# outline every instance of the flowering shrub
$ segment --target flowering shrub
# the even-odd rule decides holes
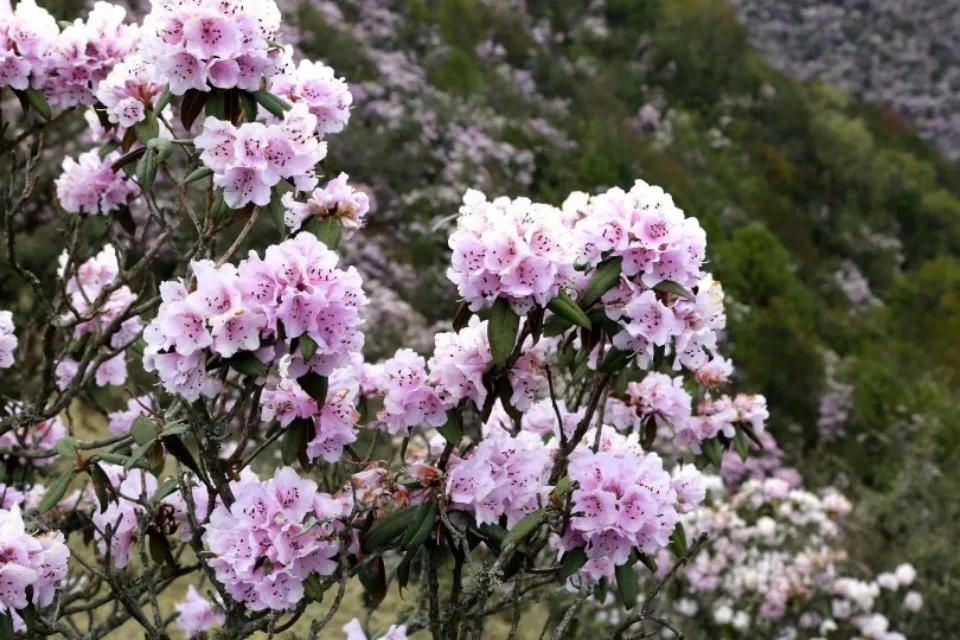
[[[905,636],[892,628],[889,617],[905,618],[922,607],[922,596],[911,588],[917,574],[910,564],[900,564],[892,571],[863,579],[847,573],[853,569],[842,546],[844,517],[852,510],[849,500],[832,488],[816,494],[801,488],[791,488],[783,479],[749,480],[729,495],[716,476],[707,481],[711,488],[708,506],[684,517],[687,530],[706,533],[713,542],[680,572],[684,595],[674,608],[678,618],[694,618],[699,626],[716,634],[732,633],[767,637],[777,635],[799,638],[857,637],[879,640],[902,640]],[[669,568],[669,558],[664,557],[661,572]]]
[[[735,454],[750,476],[751,453],[764,448],[768,408],[762,396],[728,392],[734,365],[717,351],[726,320],[722,287],[705,270],[706,234],[662,189],[640,181],[593,196],[575,192],[560,206],[466,191],[451,235],[448,277],[461,299],[437,301],[453,317],[423,353],[405,344],[380,361],[364,357],[365,336],[390,329],[364,320],[370,300],[341,240],[378,215],[368,194],[348,184],[346,174],[326,177],[326,139],[346,127],[353,99],[344,80],[322,62],[300,60],[281,41],[280,12],[273,0],[180,3],[156,0],[140,25],[123,24],[124,10],[99,2],[85,21],[47,30],[49,14],[27,2],[2,12],[3,81],[19,93],[25,110],[19,205],[3,215],[14,217],[31,193],[37,145],[28,142],[52,120],[86,109],[100,146],[65,159],[57,185],[64,245],[55,282],[45,282],[17,260],[15,236],[5,254],[18,275],[28,280],[40,319],[0,313],[0,365],[29,380],[16,402],[4,402],[0,425],[3,502],[0,596],[3,630],[30,636],[104,637],[132,619],[148,638],[164,638],[173,621],[189,636],[215,631],[227,638],[278,633],[312,617],[310,635],[319,638],[352,584],[376,610],[393,582],[422,596],[384,636],[398,639],[427,628],[436,639],[478,630],[497,612],[574,588],[581,597],[553,623],[555,638],[568,634],[577,608],[615,588],[623,609],[635,608],[644,575],[654,582],[641,615],[627,613],[626,626],[673,624],[649,608],[674,573],[655,574],[670,558],[695,570],[704,499],[706,466],[720,471]],[[159,596],[182,577],[191,587],[172,616]],[[790,585],[764,590],[766,611],[785,614]],[[355,620],[343,629],[349,638],[368,637],[369,630]],[[320,617],[306,613],[321,600],[329,610]],[[67,541],[77,564],[66,572]],[[792,495],[775,479],[778,501]]]

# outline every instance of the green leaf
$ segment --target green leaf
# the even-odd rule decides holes
[[[4,612],[0,613],[0,640],[14,640],[14,628],[12,614],[9,610]]]
[[[151,502],[158,503],[177,490],[179,486],[178,481],[174,478],[167,478],[159,485],[151,499]]]
[[[733,439],[732,444],[735,451],[736,451],[743,461],[747,460],[749,456],[749,444],[747,438],[742,430],[738,428]]]
[[[42,92],[36,89],[28,88],[23,93],[27,102],[43,119],[48,120],[52,119],[52,112],[51,108]]]
[[[411,539],[405,545],[405,549],[409,552],[413,552],[426,542],[432,532],[438,516],[438,508],[436,502],[429,500],[424,502],[427,506],[419,521],[419,525]]]
[[[762,442],[750,423],[748,422],[739,422],[739,427],[745,434],[759,449],[763,450],[764,447]]]
[[[608,351],[598,369],[601,373],[616,373],[622,370],[628,366],[634,356],[634,352],[625,351],[611,347]]]
[[[487,329],[493,363],[496,368],[501,368],[505,366],[514,349],[519,325],[519,317],[513,310],[507,300],[498,297],[491,310]]]
[[[472,317],[473,313],[469,305],[466,301],[460,301],[452,323],[454,331],[458,332],[462,329],[468,326],[470,318]]]
[[[564,553],[561,562],[560,574],[562,578],[566,579],[577,573],[584,565],[587,561],[587,557],[584,548],[579,547]]]
[[[111,170],[115,172],[137,160],[146,153],[146,147],[140,147],[126,153],[116,160],[111,165]]]
[[[253,377],[262,377],[266,375],[267,369],[265,365],[250,351],[240,351],[226,361],[229,366],[238,372],[246,376]]]
[[[509,532],[501,526],[488,523],[486,523],[477,528],[479,532],[483,537],[484,541],[494,552],[499,553],[503,546],[503,544],[509,534]]]
[[[246,122],[252,122],[256,121],[258,110],[257,102],[254,96],[250,92],[244,91],[240,91],[240,99],[242,108]]]
[[[580,298],[580,305],[584,308],[590,307],[608,291],[617,285],[620,279],[622,264],[622,257],[612,257],[600,263],[597,268],[594,274]]]
[[[573,301],[565,291],[562,291],[548,303],[548,307],[553,313],[562,318],[575,325],[588,329],[592,328],[592,324],[589,318],[583,311],[577,303]]]
[[[71,468],[59,476],[48,489],[38,506],[37,511],[40,514],[46,513],[61,501],[77,473],[75,469]]]
[[[158,564],[165,564],[171,568],[176,567],[176,561],[173,555],[170,543],[167,537],[158,531],[152,529],[148,529],[148,547],[150,555],[154,562]]]
[[[313,439],[315,432],[315,426],[311,419],[296,419],[287,426],[281,446],[281,454],[283,462],[287,465],[291,465],[298,460],[305,469],[310,465],[306,457],[306,449],[308,442]]]
[[[259,90],[253,94],[256,102],[265,108],[271,113],[279,118],[284,117],[284,112],[290,109],[291,105],[281,98],[265,90]]]
[[[124,467],[127,471],[132,468],[149,453],[156,443],[156,439],[145,444],[138,446],[132,453],[125,463]]]
[[[670,538],[669,547],[674,556],[679,559],[686,555],[688,548],[687,540],[684,527],[682,523],[678,523],[675,528]]]
[[[188,427],[186,423],[181,421],[172,421],[164,426],[160,435],[165,436],[169,436],[182,435],[188,431]]]
[[[77,446],[77,440],[74,438],[69,436],[65,436],[59,440],[56,445],[56,451],[61,455],[65,457],[72,457],[76,454]]]
[[[161,439],[164,449],[176,458],[182,464],[199,477],[203,477],[202,476],[199,466],[189,449],[178,435],[163,435]]]
[[[552,491],[552,497],[554,496],[559,499],[566,497],[573,489],[575,484],[573,480],[567,476],[565,476],[559,480]]]
[[[656,559],[653,557],[643,553],[639,553],[638,556],[639,561],[652,573],[656,573],[658,567]]]
[[[274,225],[282,238],[287,234],[287,227],[285,221],[285,209],[282,203],[282,197],[278,189],[274,188],[271,192],[271,198],[268,204],[267,210],[270,215]]]
[[[188,89],[181,100],[181,110],[180,114],[181,122],[186,130],[190,130],[194,122],[204,108],[206,103],[208,94],[204,92],[194,89]]]
[[[137,123],[134,127],[138,140],[145,145],[159,136],[159,123],[157,117],[152,113],[148,113],[145,118]]]
[[[192,171],[183,181],[183,184],[186,185],[204,179],[213,175],[213,170],[203,166]]]
[[[553,315],[543,324],[543,335],[546,337],[554,337],[562,334],[573,326],[572,323],[558,315]]]
[[[702,443],[702,451],[708,462],[709,462],[719,469],[722,463],[723,447],[717,438],[713,438]]]
[[[324,404],[328,390],[328,378],[311,371],[297,379],[297,382],[306,393],[321,406]]]
[[[169,159],[173,151],[173,143],[167,139],[158,137],[149,141],[148,145],[156,151],[156,154],[153,160],[154,167],[158,167]]]
[[[159,97],[153,106],[153,111],[156,113],[161,113],[164,109],[170,102],[172,98],[172,93],[168,86]]]
[[[141,157],[138,164],[136,175],[137,181],[142,191],[147,192],[152,191],[155,181],[157,169],[153,161],[156,154],[155,150],[151,147],[147,147],[145,152]]]
[[[309,361],[316,353],[318,346],[317,342],[308,335],[304,335],[299,338],[299,349],[305,361]]]
[[[360,565],[357,575],[364,588],[364,605],[369,609],[374,609],[383,601],[387,593],[387,585],[384,560],[380,557],[376,557],[369,562]]]
[[[208,92],[205,107],[205,111],[206,115],[222,120],[226,119],[226,106],[224,90],[214,89]]]
[[[415,518],[418,507],[412,506],[391,513],[377,521],[366,533],[361,536],[361,546],[367,553],[375,551],[389,544],[398,537]]]
[[[107,475],[99,464],[93,463],[88,466],[87,471],[94,485],[94,489],[100,506],[100,513],[104,512],[108,507],[111,499],[116,500],[117,496],[116,491]]]
[[[447,442],[452,445],[458,445],[461,439],[463,427],[462,422],[462,418],[460,413],[454,409],[447,412],[447,420],[445,424],[438,428],[438,432],[442,435]]]
[[[546,516],[546,509],[541,509],[527,515],[514,525],[506,537],[503,542],[503,547],[511,545],[517,545],[539,528]]]
[[[335,249],[338,245],[342,235],[342,231],[340,223],[338,219],[332,216],[326,216],[322,217],[312,217],[307,220],[303,227],[304,230],[313,234],[331,250]]]
[[[135,441],[138,445],[142,446],[153,441],[157,438],[157,431],[156,427],[152,421],[145,417],[139,416],[133,422],[131,428],[131,432]]]
[[[671,294],[678,297],[684,298],[691,301],[695,300],[694,296],[691,292],[675,281],[669,280],[665,280],[653,286],[653,289],[662,292]]]
[[[639,587],[638,578],[633,564],[629,562],[615,567],[615,574],[617,582],[617,588],[621,602],[625,608],[630,609],[636,605],[639,592]]]
[[[103,453],[99,453],[94,456],[94,459],[110,463],[110,464],[125,465],[129,457],[123,455],[106,452]]]
[[[313,573],[303,583],[305,596],[310,600],[318,603],[322,601],[324,594],[324,589],[318,574]]]

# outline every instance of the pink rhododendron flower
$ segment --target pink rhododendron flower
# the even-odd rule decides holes
[[[54,48],[59,29],[56,19],[44,9],[37,6],[34,0],[20,0],[12,10],[8,2],[5,7],[0,7],[0,87],[9,86],[17,91],[29,88],[32,79],[40,77]]]
[[[277,124],[245,123],[237,127],[211,116],[207,117],[203,125],[203,133],[194,140],[195,147],[202,151],[200,158],[214,172],[213,183],[223,189],[224,200],[229,207],[237,209],[251,202],[265,207],[271,199],[271,188],[282,179],[290,179],[297,190],[311,190],[318,184],[314,166],[326,156],[326,143],[319,140],[313,133],[315,118],[303,105],[294,105]]]
[[[569,232],[563,225],[560,211],[550,206],[535,203],[525,198],[510,199],[502,197],[489,202],[481,192],[470,190],[464,196],[456,231],[450,236],[449,245],[453,252],[451,266],[447,272],[448,278],[456,285],[461,296],[468,301],[474,311],[490,306],[498,297],[508,300],[517,312],[525,312],[534,304],[544,306],[559,293],[561,288],[572,280],[574,251]]]
[[[46,63],[42,75],[35,77],[34,83],[45,95],[51,106],[65,108],[77,105],[89,105],[95,103],[98,84],[106,78],[115,65],[121,62],[134,52],[138,43],[138,26],[123,23],[127,12],[122,6],[101,1],[97,1],[85,20],[77,19],[57,36],[52,50],[45,59]]]
[[[66,579],[70,552],[65,543],[64,536],[61,532],[31,535],[26,532],[19,507],[15,506],[10,509],[0,509],[0,612],[26,608],[30,602],[39,607],[46,607],[53,602],[56,591]]]
[[[342,173],[331,180],[321,189],[315,189],[303,203],[298,202],[290,192],[283,195],[282,202],[285,209],[284,218],[285,224],[293,231],[299,229],[309,218],[335,217],[342,228],[349,233],[355,231],[363,226],[370,207],[368,194],[353,188],[348,183],[348,174]]]
[[[136,499],[148,500],[156,492],[157,480],[153,475],[136,468],[125,470],[119,465],[100,464],[120,497],[117,501],[110,501],[105,511],[97,509],[93,512],[92,521],[96,529],[97,550],[103,556],[109,555],[114,567],[121,568],[126,567],[130,560],[132,549],[139,531],[138,514],[144,513],[144,507]]]
[[[689,511],[697,506],[699,493],[694,469],[682,470],[678,484],[685,491],[679,497],[674,482],[657,454],[642,452],[637,444],[635,435],[627,438],[607,429],[596,453],[586,446],[579,447],[571,456],[569,477],[578,484],[572,495],[573,503],[569,531],[554,542],[563,550],[584,547],[588,560],[581,573],[593,581],[603,576],[612,578],[615,566],[626,563],[633,549],[637,548],[650,555],[666,546],[679,518],[679,511]],[[592,441],[588,433],[585,441]]]
[[[316,127],[318,134],[338,133],[344,129],[349,119],[353,97],[344,79],[336,77],[335,71],[325,64],[304,59],[297,66],[290,62],[285,65],[282,73],[273,77],[270,84],[270,91],[292,104],[304,103],[316,118],[317,123]]]
[[[224,622],[224,615],[216,610],[213,604],[199,593],[194,585],[190,584],[183,601],[175,605],[178,616],[176,621],[178,626],[189,639],[203,632],[209,631],[215,626]]]
[[[62,166],[63,171],[55,183],[59,203],[66,212],[88,214],[105,214],[117,210],[131,202],[140,192],[139,187],[122,171],[113,172],[111,166],[121,155],[114,151],[101,158],[96,149],[81,154],[76,160],[70,157],[64,158]]]
[[[450,500],[451,507],[473,513],[478,524],[487,523],[496,524],[502,515],[507,517],[508,528],[539,507],[538,500],[549,480],[555,449],[544,445],[541,438],[530,432],[522,432],[514,437],[501,432],[484,438],[465,458],[451,460],[446,479],[445,490]]]
[[[242,474],[240,480],[231,483],[231,489],[236,501],[229,509],[222,505],[216,506],[202,539],[213,555],[208,561],[232,597],[242,602],[252,611],[293,609],[303,597],[303,583],[311,574],[330,575],[337,569],[336,556],[341,552],[340,535],[343,525],[338,521],[345,514],[340,503],[317,491],[317,486],[313,481],[299,477],[292,468],[283,467],[276,470],[272,478],[264,482],[247,469]],[[311,527],[307,525],[307,519],[316,521]]]
[[[274,0],[225,1],[203,0],[189,3],[153,2],[150,12],[143,21],[140,54],[147,63],[155,66],[155,77],[158,81],[169,82],[170,90],[178,96],[190,89],[209,91],[208,83],[219,88],[239,88],[251,91],[260,90],[261,82],[275,72],[276,66],[270,56],[271,43],[280,25],[280,12]]]
[[[154,72],[149,65],[141,60],[137,54],[126,58],[114,67],[103,81],[98,84],[95,97],[106,107],[106,113],[109,121],[124,129],[132,127],[145,119],[147,110],[152,108],[164,90],[164,84],[156,81]]]
[[[402,349],[383,364],[383,408],[377,415],[378,422],[392,435],[407,435],[412,428],[427,426],[440,427],[446,422],[446,407],[435,390],[429,383],[425,359],[409,349]]]

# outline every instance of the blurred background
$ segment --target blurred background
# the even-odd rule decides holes
[[[854,500],[852,557],[876,573],[903,559],[916,565],[926,606],[901,629],[913,638],[955,638],[960,625],[960,552],[960,394],[960,166],[960,4],[941,0],[618,0],[523,2],[485,0],[284,0],[289,39],[305,56],[326,61],[350,82],[356,100],[349,127],[329,141],[328,174],[345,171],[374,198],[369,225],[342,252],[366,274],[380,333],[367,349],[374,359],[404,343],[423,349],[432,344],[432,329],[455,309],[455,293],[444,277],[447,232],[466,187],[559,204],[571,190],[597,191],[643,178],[666,189],[708,231],[710,268],[726,289],[729,320],[726,350],[736,363],[737,384],[768,396],[773,433],[810,486],[837,485]],[[34,203],[21,250],[28,266],[52,276],[61,245],[52,219],[60,157],[52,158]],[[30,314],[20,282],[0,281],[0,306]],[[85,150],[78,117],[56,134]],[[248,241],[259,248],[277,234],[267,222]],[[62,19],[77,14],[82,4],[71,2],[49,7]],[[135,15],[148,7],[130,3]]]

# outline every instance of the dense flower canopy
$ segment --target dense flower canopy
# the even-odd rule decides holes
[[[695,597],[713,607],[710,626],[777,633],[779,620],[826,636],[842,627],[876,640],[901,638],[873,605],[881,590],[908,589],[916,579],[909,564],[867,581],[841,570],[847,558],[831,547],[851,506],[838,492],[806,492],[767,428],[771,411],[764,396],[737,391],[734,364],[721,353],[727,319],[723,287],[708,271],[706,231],[661,188],[640,180],[593,195],[575,191],[558,205],[466,189],[450,226],[447,277],[457,296],[435,301],[444,318],[421,343],[399,340],[379,354],[365,346],[398,323],[370,321],[388,297],[363,259],[363,230],[381,221],[371,190],[329,166],[327,137],[345,130],[358,95],[326,62],[301,58],[284,40],[280,9],[273,0],[155,0],[139,25],[120,6],[98,1],[84,18],[62,26],[30,0],[0,7],[0,87],[13,89],[25,110],[25,139],[80,110],[94,135],[77,139],[63,155],[52,210],[64,243],[53,283],[45,283],[18,260],[12,238],[4,254],[29,286],[35,319],[0,310],[0,367],[24,378],[21,396],[0,401],[0,628],[33,636],[104,637],[132,618],[150,638],[163,638],[174,621],[189,638],[213,631],[233,638],[286,631],[321,600],[330,610],[310,623],[315,638],[330,621],[355,576],[370,610],[377,608],[394,582],[401,593],[417,580],[419,604],[376,636],[369,619],[342,627],[348,640],[377,637],[400,640],[427,627],[438,639],[482,629],[486,618],[541,596],[559,604],[573,590],[579,599],[554,625],[562,638],[577,608],[590,601],[605,632],[649,623],[671,628],[650,605],[676,577],[683,597],[667,613],[697,616]],[[171,616],[157,594],[180,582],[190,585]],[[795,605],[829,600],[830,611],[797,617]],[[617,592],[617,614],[604,617],[608,590]],[[32,157],[23,178],[23,201],[31,194]],[[902,600],[908,611],[923,606],[919,591]],[[710,466],[732,486],[704,473]]]

